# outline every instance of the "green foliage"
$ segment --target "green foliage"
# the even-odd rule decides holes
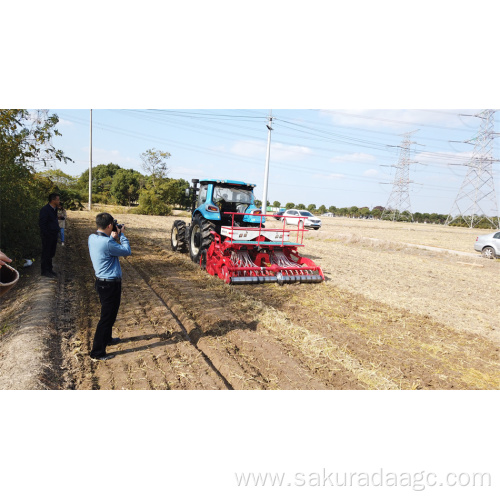
[[[316,210],[316,205],[314,204],[309,204],[307,208],[308,211],[313,212]]]
[[[183,179],[167,179],[160,183],[158,187],[158,190],[162,199],[167,203],[171,205],[182,207],[187,207],[189,204],[189,200],[185,193],[186,189],[189,188],[189,182]]]
[[[287,210],[295,208],[295,204],[291,202],[290,202],[286,204],[285,207]]]
[[[328,209],[328,211],[332,213],[336,213],[337,212],[337,208],[334,206],[330,206]]]
[[[100,164],[92,168],[92,194],[104,195],[109,198],[114,175],[121,168],[117,165],[112,163],[107,164]],[[83,195],[88,194],[89,176],[89,171],[88,169],[80,175],[76,185]]]
[[[73,177],[59,169],[52,170],[48,170],[35,174],[37,180],[44,195],[44,199],[47,199],[48,195],[53,192],[59,193],[61,201],[66,209],[71,210],[79,210],[83,209],[82,200],[83,202],[82,195],[77,188],[77,178]]]
[[[142,167],[151,177],[153,187],[155,187],[158,181],[166,178],[169,171],[166,162],[170,157],[170,153],[152,148],[141,154],[140,157],[142,161]]]
[[[273,203],[273,207],[278,208],[280,208],[281,207],[281,203],[278,201],[274,201]]]
[[[304,204],[299,204],[295,206],[296,209],[301,210],[305,210],[306,208]]]
[[[160,195],[152,188],[150,189],[142,189],[139,198],[139,206],[132,211],[135,213],[146,215],[170,215],[172,212],[172,208],[165,201],[161,199]]]
[[[189,201],[185,195],[185,190],[189,187],[189,183],[183,179],[164,179],[158,182],[156,187],[152,185],[140,191],[139,202],[139,206],[136,212],[141,214],[162,215],[169,215],[172,210],[172,205],[183,207],[189,206]]]
[[[319,212],[321,213],[325,213],[327,210],[325,205],[321,205],[318,209]]]
[[[35,173],[35,166],[51,164],[55,161],[72,161],[63,152],[53,147],[50,140],[59,133],[55,128],[58,122],[57,114],[49,116],[45,111],[39,111],[31,115],[27,110],[11,109],[0,109],[0,248],[13,259],[32,257],[40,251],[40,241],[38,225],[39,209],[47,203],[46,190],[51,184]]]
[[[119,169],[113,177],[113,178],[110,190],[110,194],[114,197],[118,204],[131,206],[131,204],[136,202],[139,198],[139,193],[142,175],[132,169],[127,170]]]
[[[262,202],[261,200],[255,199],[254,202],[255,206],[259,208],[262,207]]]

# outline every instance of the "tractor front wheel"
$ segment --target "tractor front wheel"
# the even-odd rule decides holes
[[[215,229],[215,225],[199,214],[196,214],[193,218],[190,228],[188,245],[190,256],[193,262],[199,265],[202,251],[208,249],[213,240],[213,235],[210,233]]]

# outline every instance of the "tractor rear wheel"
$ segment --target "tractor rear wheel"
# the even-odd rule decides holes
[[[214,239],[211,231],[215,230],[215,225],[199,214],[196,214],[193,218],[190,228],[188,242],[189,251],[192,261],[199,265],[200,263],[201,252],[209,247]]]
[[[171,249],[175,252],[179,252],[183,253],[187,252],[188,247],[186,225],[184,221],[179,220],[175,220],[172,227],[171,234]]]

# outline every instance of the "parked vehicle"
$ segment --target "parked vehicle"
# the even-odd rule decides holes
[[[496,232],[486,235],[478,236],[474,245],[475,250],[482,253],[483,257],[493,259],[500,256],[500,232]]]
[[[282,218],[281,216],[283,215],[286,210],[287,209],[279,209],[277,213],[275,214],[276,216],[276,220],[281,220]]]
[[[321,227],[322,223],[321,219],[315,216],[309,211],[305,210],[290,209],[284,212],[283,216],[286,217],[286,224],[291,225],[302,225],[306,228],[312,228],[317,230]]]

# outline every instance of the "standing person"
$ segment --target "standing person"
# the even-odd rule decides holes
[[[118,344],[121,339],[112,337],[112,328],[116,320],[121,298],[121,284],[122,272],[118,257],[131,255],[130,243],[123,233],[124,226],[119,227],[109,213],[101,213],[96,216],[97,233],[89,235],[88,243],[90,255],[96,276],[95,287],[101,303],[101,316],[94,335],[93,345],[90,356],[93,360],[100,360],[104,361],[113,358],[114,354],[106,354],[106,346]]]
[[[53,271],[52,260],[56,252],[58,236],[60,231],[57,215],[57,208],[60,202],[60,196],[56,193],[51,193],[48,198],[49,203],[40,210],[39,219],[39,224],[42,242],[41,271],[42,276],[51,277],[57,277],[56,273]]]
[[[59,203],[58,210],[58,221],[60,230],[61,244],[63,246],[64,246],[65,236],[65,224],[67,215],[62,203]]]

